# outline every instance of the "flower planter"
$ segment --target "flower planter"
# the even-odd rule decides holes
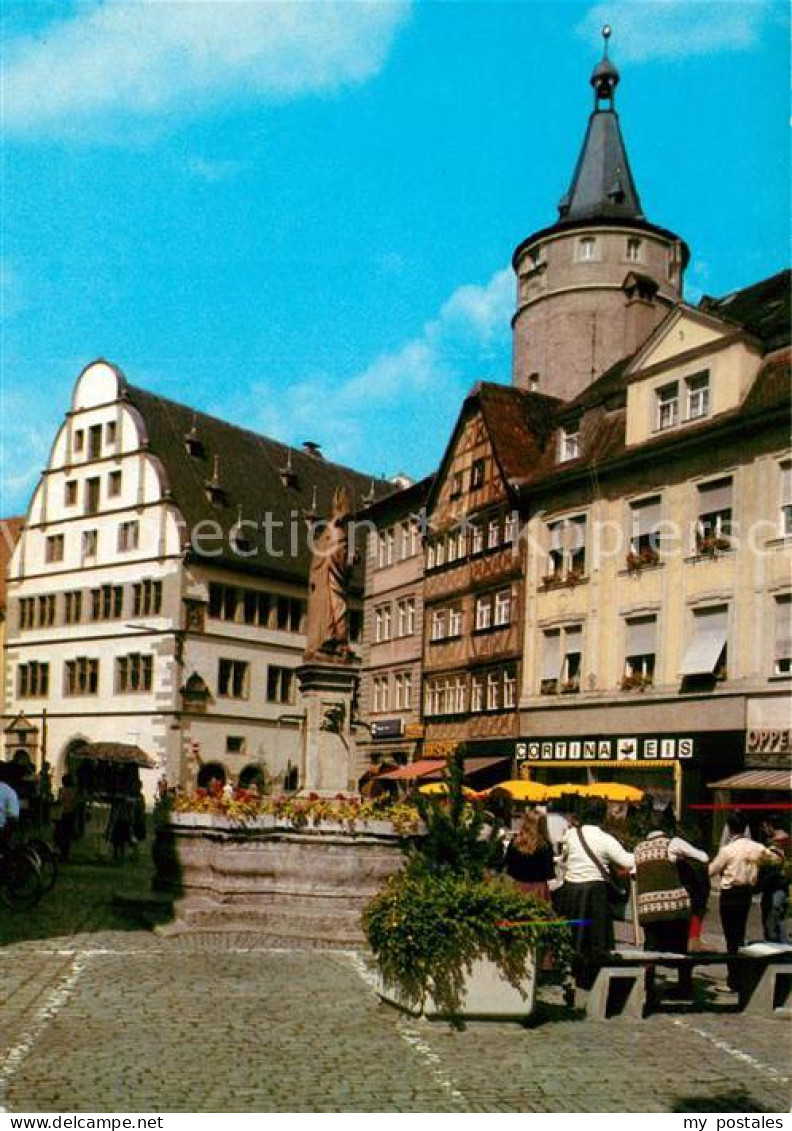
[[[454,1014],[454,1018],[507,1021],[522,1021],[533,1013],[535,1006],[536,964],[534,955],[523,981],[517,987],[507,981],[495,963],[485,958],[475,960],[467,974],[460,1001],[459,1011]],[[448,1019],[449,1015],[441,1011],[429,992],[423,1000],[405,997],[399,987],[386,985],[380,977],[377,992],[382,1000],[414,1016],[422,1016],[431,1020]]]

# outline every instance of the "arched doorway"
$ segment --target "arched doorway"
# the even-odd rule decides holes
[[[209,762],[202,765],[198,773],[197,784],[199,788],[207,789],[213,779],[220,781],[221,785],[225,785],[227,776],[225,767],[220,762]]]

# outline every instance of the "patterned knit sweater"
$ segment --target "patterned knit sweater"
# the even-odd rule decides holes
[[[669,858],[670,837],[655,837],[640,842],[634,849],[636,872],[637,900],[639,921],[643,924],[659,921],[679,920],[689,918],[691,905],[689,895],[681,882],[676,862]]]

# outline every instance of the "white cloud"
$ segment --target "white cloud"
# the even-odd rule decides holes
[[[187,160],[187,171],[197,178],[209,182],[217,182],[231,179],[248,166],[247,162],[236,160],[210,159],[199,156],[194,156]]]
[[[756,45],[771,7],[766,0],[640,0],[614,0],[610,3],[600,3],[591,8],[576,29],[578,36],[594,43],[605,23],[613,26],[613,54],[618,60],[638,62],[749,49]]]
[[[296,444],[308,438],[323,442],[328,458],[377,471],[407,466],[420,440],[433,448],[433,459],[438,460],[461,399],[476,379],[501,380],[509,378],[510,318],[514,308],[514,278],[510,267],[496,273],[487,284],[462,286],[445,301],[436,317],[426,323],[418,334],[396,349],[380,354],[362,371],[342,378],[322,374],[284,389],[277,381],[256,383],[246,400],[260,406],[256,426],[263,432]],[[372,464],[374,458],[388,465]]]
[[[285,99],[334,89],[371,78],[382,67],[396,32],[409,13],[409,0],[110,0],[99,4],[91,0],[70,17],[53,24],[38,36],[5,40],[6,70],[3,86],[5,136],[39,132],[75,135],[87,126],[105,123],[116,114],[160,121],[173,110],[193,113],[231,98]]]

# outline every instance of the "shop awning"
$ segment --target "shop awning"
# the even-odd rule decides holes
[[[443,770],[447,764],[446,759],[422,759],[379,775],[376,780],[408,780],[423,777]]]
[[[709,789],[748,790],[760,790],[786,792],[792,791],[792,771],[777,769],[748,769],[710,784]]]
[[[511,763],[511,756],[490,756],[488,757],[479,757],[465,758],[463,764],[465,776],[502,763]]]
[[[87,742],[75,752],[76,757],[81,757],[123,764],[132,764],[147,768],[156,768],[157,762],[153,757],[137,745],[111,742]]]
[[[682,676],[703,675],[712,675],[725,646],[727,638],[727,611],[719,609],[696,615],[696,633],[685,654],[680,671]]]

